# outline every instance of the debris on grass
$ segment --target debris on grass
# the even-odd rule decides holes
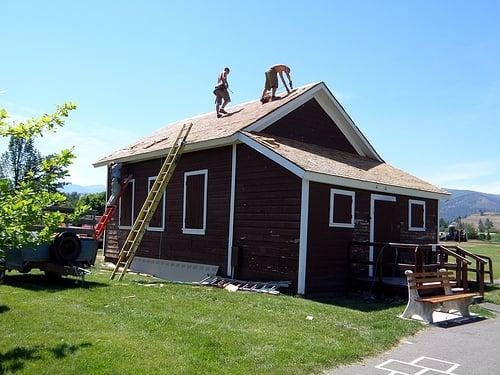
[[[232,284],[228,284],[223,288],[226,290],[230,292],[235,292],[240,288],[236,285]]]
[[[136,296],[134,295],[129,295],[131,296],[125,296],[121,298],[123,299],[136,298]]]
[[[307,315],[306,318],[306,320],[312,321],[313,320],[313,316],[311,315]]]

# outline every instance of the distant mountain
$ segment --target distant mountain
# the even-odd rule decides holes
[[[440,217],[446,220],[451,220],[456,218],[459,216],[463,218],[472,214],[478,213],[482,211],[487,212],[500,213],[500,195],[490,194],[474,191],[449,189],[445,188],[448,192],[452,193],[451,197],[447,200],[440,203]]]
[[[63,187],[62,190],[65,193],[70,193],[75,192],[79,194],[87,194],[101,192],[106,190],[104,189],[106,189],[104,185],[91,185],[85,186],[73,184],[68,184]]]

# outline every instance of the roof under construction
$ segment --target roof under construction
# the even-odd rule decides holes
[[[223,146],[251,140],[264,147],[300,169],[301,173],[309,172],[319,176],[333,176],[343,183],[350,181],[354,183],[363,182],[419,191],[442,197],[449,193],[441,189],[384,162],[328,89],[323,82],[298,87],[291,94],[283,96],[278,100],[263,104],[258,100],[234,106],[228,109],[229,114],[219,118],[212,112],[172,123],[141,139],[127,147],[120,149],[97,161],[94,166],[103,166],[115,161],[134,162],[166,156],[183,124],[189,123],[193,124],[184,152],[189,152]],[[312,144],[300,142],[286,138],[266,135],[265,128],[313,98],[320,102],[332,119],[356,150],[358,155]]]

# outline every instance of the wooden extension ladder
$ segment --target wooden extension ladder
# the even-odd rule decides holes
[[[122,280],[131,264],[137,250],[140,244],[144,234],[161,199],[168,183],[175,169],[178,160],[185,146],[187,138],[192,126],[192,122],[188,125],[184,124],[168,154],[140,211],[127,237],[119,254],[118,260],[110,278],[112,280],[119,273],[118,280]],[[121,272],[118,271],[121,266],[122,268]]]
[[[95,240],[99,240],[103,233],[107,225],[113,216],[116,209],[116,202],[118,202],[121,197],[126,189],[132,178],[132,175],[129,175],[123,182],[121,185],[120,190],[118,194],[115,198],[111,205],[106,207],[104,214],[101,217],[98,223],[95,227],[95,229],[93,237]]]

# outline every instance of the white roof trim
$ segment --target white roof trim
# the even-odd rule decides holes
[[[384,184],[361,180],[347,178],[338,176],[328,175],[316,172],[306,171],[304,176],[311,181],[340,186],[365,190],[372,192],[378,192],[390,194],[405,195],[413,197],[417,197],[433,199],[440,199],[447,198],[449,194],[431,192],[415,189]]]
[[[321,82],[321,86],[323,89],[323,91],[329,98],[341,115],[343,120],[346,121],[349,126],[347,129],[349,129],[353,136],[355,135],[360,143],[357,142],[358,145],[361,144],[363,147],[365,155],[379,161],[384,162],[384,161],[369,142],[367,139],[355,124],[354,122],[342,106],[323,82]],[[350,140],[350,137],[347,138]],[[355,146],[353,143],[353,147]]]
[[[208,149],[227,146],[234,144],[237,139],[237,133],[233,134],[233,135],[221,138],[189,144],[186,145],[182,153],[186,153],[193,152]],[[101,162],[97,162],[93,164],[94,167],[98,167],[105,166],[113,162],[136,162],[148,160],[163,157],[167,155],[170,149],[170,148],[161,149],[135,155],[131,155]]]
[[[267,147],[249,137],[242,133],[238,133],[238,140],[275,162],[291,172],[301,178],[303,178],[305,171],[301,168],[292,162],[278,154],[273,151]]]
[[[313,98],[318,91],[322,89],[322,83],[320,83],[315,85],[311,88],[306,91],[301,95],[266,115],[252,124],[246,127],[242,130],[250,132],[260,132],[275,122],[280,119],[307,102]]]
[[[310,100],[315,99],[344,135],[359,155],[368,157],[379,161],[384,162],[349,116],[324,83],[322,82],[314,86],[296,99],[292,100],[259,120],[251,125],[247,126],[242,130],[249,131],[261,132],[265,129]]]

